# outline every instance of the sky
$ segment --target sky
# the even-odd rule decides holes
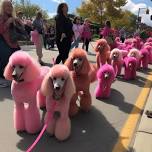
[[[138,13],[139,8],[143,8],[145,9],[141,9],[139,16],[142,16],[142,22],[147,24],[151,26],[152,26],[152,21],[150,20],[150,16],[151,14],[152,16],[152,1],[150,0],[126,0],[129,2],[122,8],[128,10],[129,10],[133,13],[137,15]],[[66,2],[68,4],[69,8],[69,12],[72,13],[76,12],[76,8],[80,6],[83,0],[30,0],[32,4],[33,3],[38,4],[43,9],[47,11],[50,17],[51,16],[52,16],[56,14],[57,7],[59,3],[64,2]],[[145,12],[147,7],[149,8],[150,12],[150,15],[148,15],[147,16]]]

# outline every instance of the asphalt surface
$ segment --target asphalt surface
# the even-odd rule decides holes
[[[92,101],[93,105],[91,111],[87,113],[80,113],[72,119],[72,129],[70,138],[66,141],[62,142],[56,141],[55,137],[51,137],[45,133],[39,142],[33,150],[33,152],[112,152],[113,147],[116,143],[120,132],[123,127],[125,122],[135,103],[144,85],[148,74],[152,67],[151,67],[146,71],[139,71],[137,75],[137,79],[132,81],[127,81],[123,80],[123,77],[119,77],[112,85],[112,89],[110,98],[105,100],[97,100],[94,96],[94,92],[97,82],[92,84],[90,89],[92,96]],[[0,128],[0,152],[22,152],[26,151],[28,147],[32,144],[38,135],[31,135],[24,133],[17,134],[13,126],[13,101],[10,92],[10,88],[0,88],[0,121],[1,119]],[[43,59],[48,65],[52,62],[52,58],[57,56],[58,52],[57,53],[56,49],[51,51],[45,50],[43,52]],[[34,46],[25,46],[21,48],[30,54],[35,58],[36,58]],[[90,62],[95,62],[95,56],[92,48],[90,45],[90,51],[92,54],[88,56]],[[46,112],[41,110],[42,118]]]

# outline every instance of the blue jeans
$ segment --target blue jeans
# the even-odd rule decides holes
[[[78,37],[71,45],[71,49],[75,48],[73,47],[78,48],[80,40],[80,37]]]

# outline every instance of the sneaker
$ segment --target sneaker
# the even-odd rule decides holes
[[[11,85],[11,81],[6,80],[4,79],[0,79],[0,88],[5,88],[10,86]]]
[[[42,61],[39,61],[40,65],[43,66],[46,64]]]

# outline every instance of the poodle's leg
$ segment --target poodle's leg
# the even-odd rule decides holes
[[[24,111],[24,104],[23,103],[19,103],[15,102],[14,109],[14,126],[17,131],[24,131],[25,130],[25,126]]]
[[[95,90],[95,97],[97,98],[101,98],[103,95],[103,88],[101,84],[98,84]]]
[[[45,119],[45,123],[49,123],[46,125],[48,125],[46,130],[50,135],[51,136],[54,134],[55,130],[55,126],[56,120],[54,118],[53,114],[51,112],[46,112]],[[52,114],[52,116],[50,115]]]
[[[41,128],[40,114],[36,104],[36,99],[35,99],[31,102],[27,104],[29,105],[26,105],[25,118],[25,122],[26,130],[27,132],[32,134],[35,133],[39,132]]]
[[[105,98],[109,98],[111,90],[111,83],[109,83],[106,87],[104,91],[104,96]]]
[[[88,112],[91,108],[92,101],[91,100],[91,96],[89,90],[86,91],[85,90],[81,96],[80,103],[80,107],[83,111]]]
[[[118,66],[118,70],[117,75],[121,75],[121,71],[122,67],[121,62]]]
[[[37,97],[37,104],[39,108],[45,108],[46,106],[46,97],[42,95],[43,94],[39,91],[38,90]]]
[[[69,114],[70,116],[74,116],[78,113],[79,109],[78,104],[77,106],[76,102],[78,98],[78,93],[74,94],[71,100],[70,105]]]
[[[57,139],[61,141],[65,140],[70,136],[71,130],[71,122],[69,118],[59,118],[56,123],[55,131],[55,135]]]

